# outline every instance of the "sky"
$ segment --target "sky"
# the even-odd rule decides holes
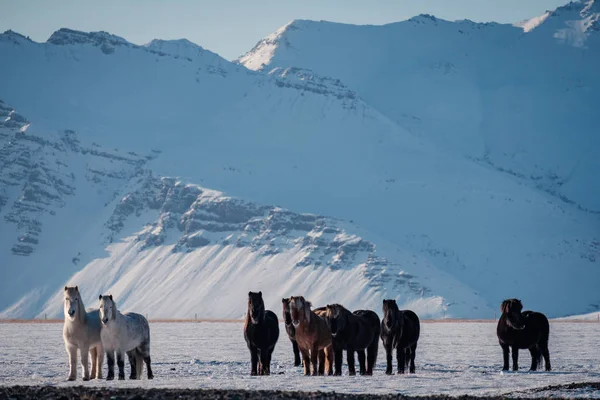
[[[53,32],[63,27],[85,31],[106,31],[122,37],[135,44],[144,44],[154,39],[176,39],[185,38],[230,60],[237,58],[252,48],[260,40],[293,19],[325,20],[344,23],[377,25],[405,20],[413,16],[424,13],[448,20],[469,19],[479,22],[493,21],[511,23],[537,16],[568,2],[568,0],[302,0],[172,0],[168,1],[150,0],[105,0],[99,1],[77,0],[0,0],[0,31],[11,29],[39,42],[46,41]]]

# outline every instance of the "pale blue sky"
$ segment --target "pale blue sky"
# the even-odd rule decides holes
[[[418,14],[427,13],[447,20],[466,19],[481,21],[514,22],[542,14],[546,10],[565,4],[569,0],[305,0],[301,1],[281,0],[200,0],[196,1],[120,0],[0,0],[0,31],[11,29],[39,41],[44,41],[56,30],[62,27],[86,31],[104,30],[123,37],[133,43],[144,44],[155,38],[168,39],[186,38],[231,60],[236,58],[253,47],[259,40],[293,19],[324,20],[357,24],[382,24],[404,20]]]

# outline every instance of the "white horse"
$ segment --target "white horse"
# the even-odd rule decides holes
[[[95,309],[86,311],[77,286],[73,287],[64,287],[64,312],[65,318],[63,330],[63,337],[66,350],[69,356],[70,372],[68,378],[69,382],[77,379],[77,354],[78,348],[80,352],[83,371],[83,380],[87,382],[90,378],[88,353],[91,353],[92,365],[91,378],[102,379],[103,350],[101,340],[101,326],[99,310]]]
[[[114,380],[114,353],[117,352],[117,363],[119,370],[118,380],[124,380],[124,366],[123,353],[127,353],[131,368],[131,372],[130,379],[141,379],[144,361],[146,363],[148,379],[153,379],[153,375],[151,367],[150,348],[150,333],[148,321],[143,315],[135,313],[122,313],[117,310],[117,306],[111,295],[107,296],[100,295],[100,317],[102,324],[101,336],[102,344],[106,352],[108,364],[108,371],[107,380]]]

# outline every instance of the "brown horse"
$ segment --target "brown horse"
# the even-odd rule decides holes
[[[290,308],[290,298],[282,298],[282,314],[285,326],[286,331],[290,340],[292,344],[294,356],[294,366],[300,366],[301,364],[300,352],[296,341],[295,334],[295,328],[292,323],[291,313]],[[324,352],[322,349],[319,353],[319,373],[322,374],[324,373]],[[319,316],[324,317],[325,307],[320,307],[312,311]]]
[[[333,353],[331,333],[324,319],[311,310],[311,303],[307,301],[301,296],[291,296],[289,301],[292,324],[295,329],[295,338],[302,356],[304,363],[304,375],[310,375],[312,366],[312,375],[316,375],[320,372],[318,366],[319,359],[324,367],[322,372],[332,376]],[[323,350],[322,355],[319,352]]]

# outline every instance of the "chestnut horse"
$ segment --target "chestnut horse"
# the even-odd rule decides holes
[[[519,349],[529,349],[532,359],[530,370],[535,372],[541,365],[542,357],[544,358],[546,372],[551,370],[548,345],[549,335],[549,322],[545,315],[539,312],[527,311],[522,312],[523,307],[521,301],[517,299],[510,299],[502,301],[501,310],[502,314],[498,322],[497,331],[498,339],[503,351],[503,357],[504,361],[503,370],[507,371],[509,368],[509,348],[512,347],[513,370],[518,371],[518,353]]]
[[[295,329],[295,338],[302,356],[304,364],[304,375],[311,375],[311,364],[312,366],[312,375],[316,375],[320,372],[318,366],[319,357],[321,360],[321,365],[325,366],[322,373],[327,373],[327,375],[332,375],[333,354],[331,333],[324,319],[311,310],[311,303],[307,301],[301,296],[292,296],[289,300],[289,304],[292,323]],[[322,349],[324,351],[321,357],[319,353]]]

